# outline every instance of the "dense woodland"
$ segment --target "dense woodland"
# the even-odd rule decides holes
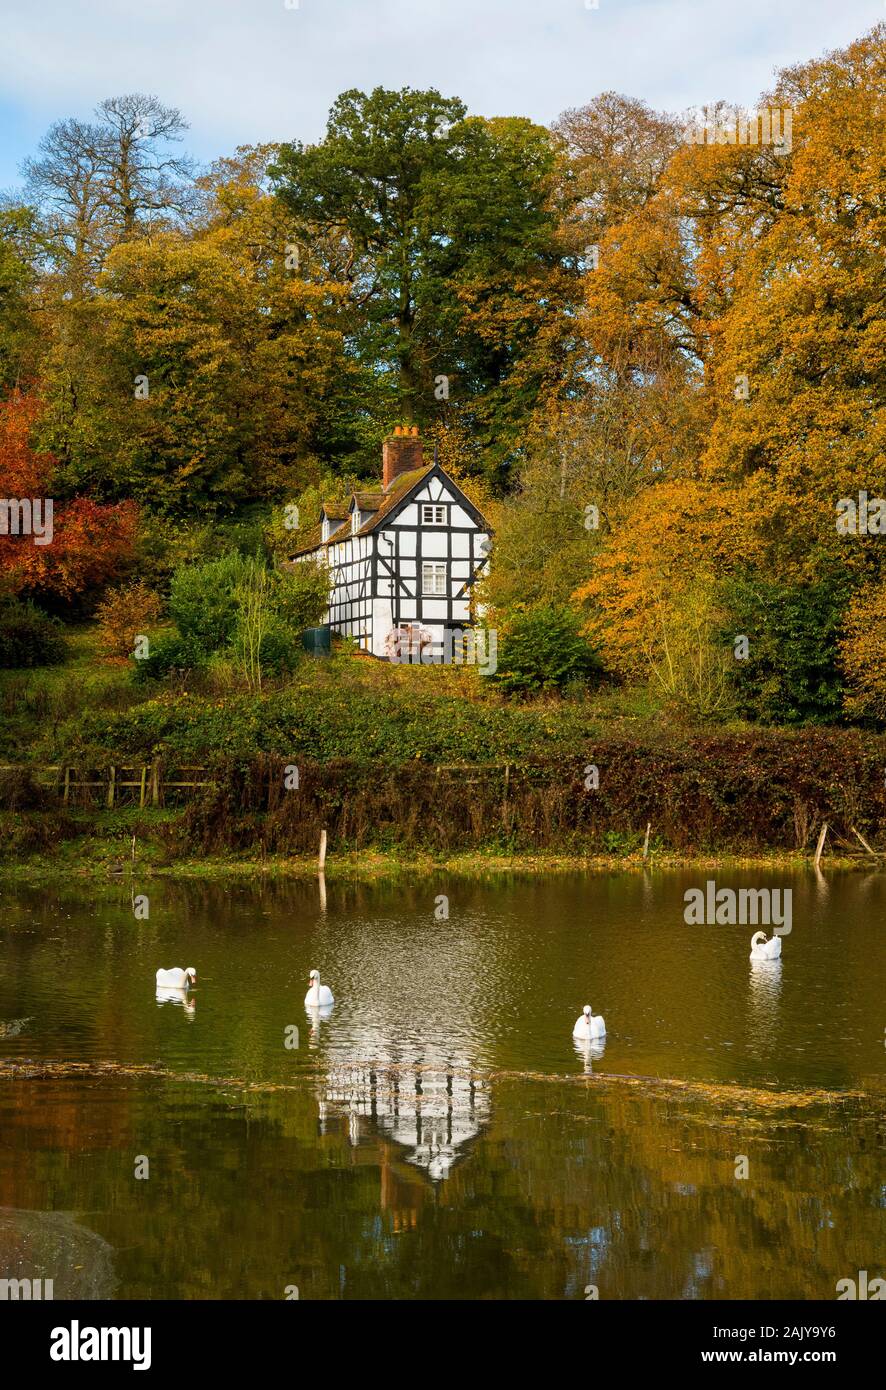
[[[495,680],[460,672],[457,696],[497,701],[551,692],[699,723],[740,719],[772,724],[886,721],[886,566],[875,501],[886,492],[886,30],[882,23],[846,49],[781,72],[759,106],[793,113],[788,145],[687,141],[687,113],[659,113],[633,98],[605,92],[544,128],[520,116],[481,119],[438,91],[345,91],[333,105],[323,141],[240,149],[201,170],[187,157],[187,116],[146,95],[104,99],[90,121],[63,118],[49,129],[0,210],[0,498],[54,498],[54,543],[0,535],[0,666],[7,667],[5,711],[59,729],[78,709],[60,702],[51,664],[66,661],[91,712],[138,705],[143,721],[181,695],[273,694],[295,678],[300,630],[322,611],[323,576],[282,570],[293,502],[308,527],[322,502],[379,477],[380,443],[396,421],[413,422],[494,525],[494,562],[482,596],[501,651]],[[841,502],[872,498],[868,526],[838,525]],[[133,644],[148,633],[150,658],[132,661]]]

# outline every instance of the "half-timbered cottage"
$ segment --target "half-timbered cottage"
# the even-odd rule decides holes
[[[325,621],[334,632],[353,638],[363,650],[379,657],[402,657],[404,636],[409,647],[429,645],[439,653],[450,649],[452,636],[470,630],[476,617],[471,592],[489,560],[490,532],[483,515],[436,461],[426,462],[417,429],[398,428],[384,443],[381,487],[353,494],[347,505],[324,504],[318,524],[302,539],[302,545],[290,555],[291,561],[318,560],[329,568],[330,598]]]

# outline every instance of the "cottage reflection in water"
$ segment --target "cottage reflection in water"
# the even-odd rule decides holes
[[[492,1112],[489,1083],[473,1075],[467,1061],[424,1054],[421,1059],[405,1062],[390,1060],[333,1066],[328,1073],[324,1097],[325,1103],[350,1114],[352,1143],[360,1142],[364,1125],[369,1134],[382,1134],[406,1150],[406,1161],[425,1171],[434,1182],[447,1178],[456,1161],[468,1152],[468,1146],[488,1123]]]

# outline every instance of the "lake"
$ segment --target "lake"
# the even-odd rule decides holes
[[[796,873],[760,869],[499,877],[483,881],[444,874],[397,885],[327,882],[324,903],[316,881],[55,881],[39,888],[0,883],[0,1276],[53,1277],[56,1297],[303,1299],[378,1298],[712,1299],[835,1298],[836,1280],[881,1269],[886,1229],[886,1071],[883,932],[886,873]],[[791,889],[794,912],[780,962],[760,967],[748,961],[753,926],[687,926],[683,894],[710,879],[719,886]],[[157,967],[195,966],[198,986],[186,1000],[156,998]],[[589,1051],[573,1044],[572,1025],[585,1002],[606,1017],[607,1039]],[[312,966],[332,988],[337,1001],[329,1017],[309,1016],[303,1002]]]

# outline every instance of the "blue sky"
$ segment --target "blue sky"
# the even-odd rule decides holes
[[[447,95],[460,95],[478,115],[523,114],[543,122],[609,88],[645,99],[654,107],[679,111],[721,98],[751,106],[768,86],[775,69],[844,45],[886,17],[885,0],[597,0],[598,9],[588,8],[589,0],[225,0],[1,0],[0,16],[0,190],[18,183],[18,166],[53,120],[70,115],[88,117],[98,99],[131,91],[146,91],[181,109],[191,125],[188,149],[202,161],[230,152],[240,143],[322,136],[328,107],[339,92],[350,87],[436,87]]]

